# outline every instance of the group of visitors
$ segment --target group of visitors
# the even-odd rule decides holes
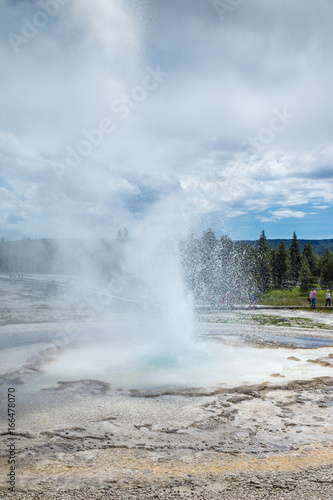
[[[215,296],[213,294],[210,298],[210,302],[212,306],[221,309],[234,309],[235,300],[235,296],[230,292],[221,295]]]
[[[250,292],[248,295],[249,307],[249,308],[254,307],[256,307],[257,303],[257,298],[255,294]]]
[[[232,292],[228,292],[221,295],[212,295],[210,298],[210,303],[213,308],[224,309],[234,309],[235,305],[235,297]],[[245,294],[241,295],[241,306],[245,308],[246,306],[251,309],[257,307],[257,297],[255,293],[249,292],[247,296]],[[315,288],[312,288],[310,294],[308,298],[309,304],[312,309],[316,308],[316,297],[317,293]],[[331,307],[331,298],[330,291],[331,290],[327,289],[325,295],[325,307]]]
[[[235,298],[233,294],[229,292],[228,292],[223,295],[222,295],[220,299],[222,308],[232,309],[234,308]]]
[[[313,287],[308,298],[309,303],[311,308],[315,308],[316,306],[316,291]],[[325,299],[325,307],[329,306],[330,308],[331,306],[331,301],[330,290],[328,289],[326,290]]]
[[[212,295],[210,298],[210,303],[213,307],[221,309],[234,309],[235,305],[235,301],[236,299],[234,294],[230,292],[227,292],[224,294],[216,296]],[[248,305],[249,308],[255,308],[257,305],[257,296],[253,293],[250,292],[247,297],[244,295],[241,296],[241,304],[244,308]]]

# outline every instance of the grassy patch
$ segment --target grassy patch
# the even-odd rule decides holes
[[[260,325],[269,325],[285,327],[296,327],[314,329],[318,329],[333,330],[332,326],[322,323],[315,322],[308,318],[288,318],[275,316],[263,315],[251,315],[253,321]]]
[[[310,291],[308,292],[301,292],[299,287],[295,287],[282,290],[271,290],[266,293],[261,295],[259,299],[259,303],[263,305],[280,306],[309,306],[308,299]],[[317,295],[316,298],[316,307],[325,307],[325,296],[326,290],[321,290],[318,288],[316,288]]]

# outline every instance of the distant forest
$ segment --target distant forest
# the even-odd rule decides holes
[[[207,229],[199,239],[191,235],[180,243],[181,259],[186,284],[196,298],[205,299],[210,296],[230,292],[236,295],[245,294],[251,291],[259,294],[273,288],[283,288],[299,285],[305,291],[314,283],[319,283],[323,287],[331,287],[333,283],[333,240],[298,240],[294,232],[292,239],[267,239],[263,230],[257,241],[233,241],[225,235],[218,239],[212,229]],[[28,273],[76,275],[90,273],[98,275],[107,280],[124,274],[124,251],[127,243],[130,239],[126,228],[120,230],[116,239],[25,239],[14,241],[0,239],[0,272],[14,275]]]
[[[331,287],[333,283],[333,254],[331,250],[333,246],[333,240],[298,240],[294,231],[292,239],[286,240],[268,240],[263,230],[257,241],[241,241],[233,242],[227,235],[217,239],[213,231],[209,229],[199,238],[189,237],[182,247],[183,265],[188,286],[197,298],[204,299],[229,292],[237,296],[252,292],[258,294],[264,293],[271,289],[282,289],[299,285],[302,290],[307,290],[313,285],[319,283],[323,287]]]
[[[327,249],[333,252],[333,239],[323,239],[319,240],[303,239],[297,239],[300,245],[300,249],[303,250],[305,244],[310,243],[315,254],[319,256],[319,257],[323,255],[326,249]],[[287,247],[291,247],[290,246],[293,240],[291,239],[267,239],[268,244],[271,249],[278,245],[283,241]],[[245,241],[237,242],[236,243],[247,243],[252,244],[256,242],[251,241]]]
[[[43,274],[63,274],[76,275],[89,273],[102,275],[108,278],[114,273],[120,273],[123,259],[122,256],[122,239],[113,240],[99,239],[35,239],[25,238],[21,240],[13,241],[6,241],[3,237],[0,241],[0,272],[12,274],[36,273]]]

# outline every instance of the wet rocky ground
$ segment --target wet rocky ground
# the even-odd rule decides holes
[[[42,371],[45,364],[67,346],[53,340],[58,336],[61,340],[59,325],[71,319],[69,301],[64,307],[59,297],[54,301],[46,301],[36,292],[35,300],[24,298],[15,304],[16,285],[7,284],[9,289],[0,302],[7,315],[0,327],[0,341],[2,345],[1,371],[0,482],[0,498],[35,499],[69,498],[154,499],[190,498],[197,499],[333,499],[333,366],[333,346],[325,358],[314,359],[319,371],[315,379],[285,382],[277,373],[274,384],[263,383],[254,385],[168,388],[122,390],[105,381],[93,379],[59,380],[49,387],[28,387],[27,378]],[[243,328],[239,329],[239,312],[229,315],[227,332],[233,329],[251,335],[250,328],[254,328],[253,343],[267,343],[266,337],[298,337],[292,327],[258,325],[250,315],[257,313],[244,311]],[[8,443],[13,438],[8,432],[7,397],[8,387],[14,387],[16,396],[15,459],[16,484],[15,493],[9,493],[6,475],[8,471]],[[213,313],[208,317],[202,317],[201,323],[207,324],[204,334],[211,335],[216,325],[226,324],[223,313]],[[302,328],[301,337],[333,339],[333,330],[319,328]],[[320,376],[320,368],[332,370],[332,376]],[[318,322],[330,321],[330,316],[314,316]],[[34,323],[33,305],[38,312],[38,323]],[[290,312],[278,311],[279,316],[290,317]],[[15,306],[20,312],[19,318],[15,314]]]

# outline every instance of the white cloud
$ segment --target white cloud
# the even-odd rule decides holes
[[[273,220],[271,218],[257,215],[256,217],[255,215],[255,220],[265,223],[265,222],[269,222]]]
[[[325,0],[316,2],[279,0],[244,2],[221,22],[211,3],[204,0],[183,0],[132,2],[121,0],[72,0],[15,54],[6,35],[9,31],[20,33],[23,15],[30,19],[40,7],[36,2],[5,2],[2,8],[0,55],[4,77],[0,82],[0,189],[3,212],[0,230],[1,234],[13,234],[13,224],[18,235],[46,235],[60,230],[107,233],[114,232],[125,223],[129,225],[159,207],[167,210],[176,199],[180,212],[195,216],[222,211],[227,219],[250,213],[263,222],[306,217],[309,202],[324,210],[333,202],[333,149],[330,142],[333,119],[331,93],[333,36],[330,23],[333,5]],[[116,123],[115,132],[104,135],[102,142],[59,180],[52,167],[52,162],[65,163],[68,148],[76,149],[85,136],[83,131],[95,129],[105,117]],[[129,116],[124,120],[110,107],[116,100],[123,100],[140,86],[149,68],[158,68],[169,74],[139,102],[128,103]],[[285,107],[296,117],[256,151],[241,147],[247,140],[269,126],[274,110]]]
[[[298,211],[287,209],[279,209],[271,212],[273,213],[272,214],[275,219],[295,218],[303,218],[306,216],[306,212]]]
[[[302,219],[309,215],[313,215],[317,212],[306,212],[297,210],[287,209],[278,209],[276,210],[272,210],[268,212],[269,215],[262,216],[260,215],[256,215],[255,220],[263,222],[274,222],[285,219]]]

